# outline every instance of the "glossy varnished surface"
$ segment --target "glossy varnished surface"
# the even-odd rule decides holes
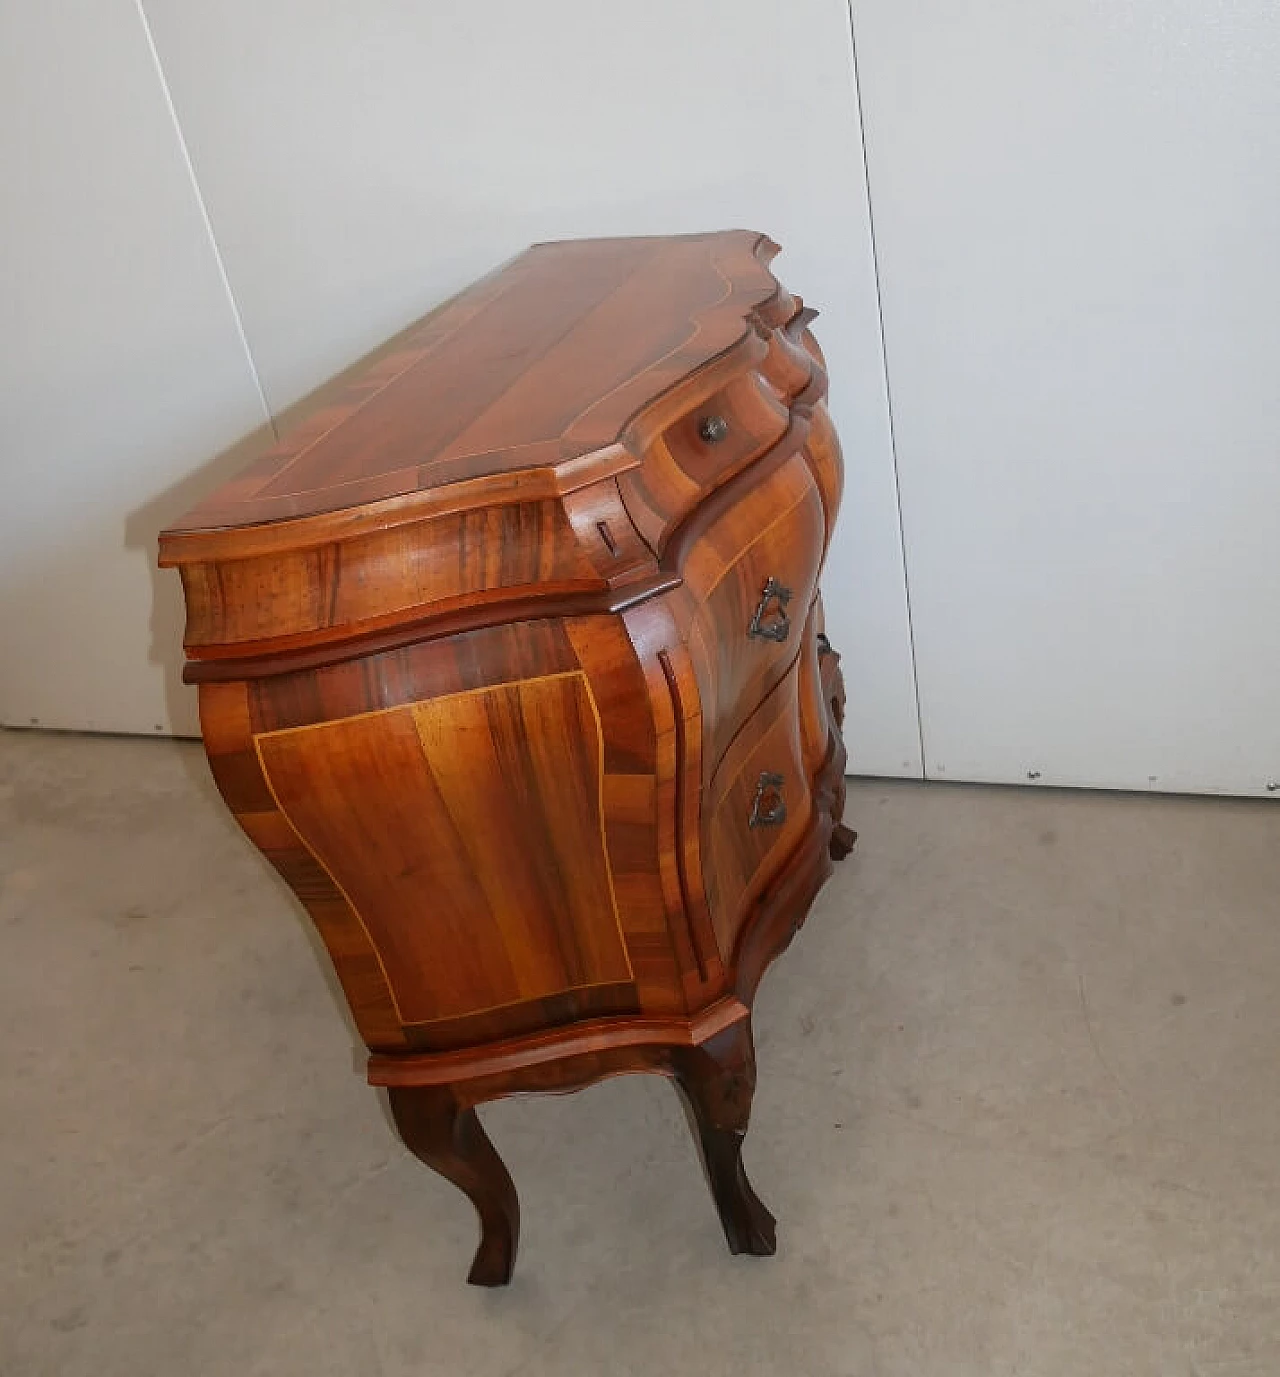
[[[581,1006],[596,1012],[636,1007],[636,993],[617,913],[603,825],[603,748],[597,709],[585,674],[574,672],[523,679],[511,684],[462,691],[395,708],[258,735],[255,740],[269,788],[298,834],[363,917],[387,970],[397,1014],[406,1026],[436,1024],[556,996],[596,996]]]
[[[811,780],[803,766],[800,717],[797,704],[798,674],[794,668],[760,706],[729,749],[704,797],[705,839],[704,865],[709,903],[720,949],[730,957],[734,952],[741,925],[749,915],[752,903],[811,826]]]
[[[189,676],[199,682],[203,737],[215,780],[232,813],[302,901],[321,934],[406,1144],[473,1199],[483,1230],[471,1280],[496,1285],[510,1278],[520,1223],[514,1186],[473,1112],[477,1103],[518,1090],[568,1090],[623,1071],[652,1070],[674,1079],[688,1100],[726,1237],[733,1251],[772,1252],[774,1221],[751,1189],[740,1160],[755,1079],[749,1008],[763,970],[791,939],[832,864],[853,842],[843,816],[842,678],[824,634],[818,580],[842,491],[841,451],[824,405],[826,374],[807,310],[767,270],[775,246],[762,235],[729,234],[539,246],[432,315],[346,392],[162,538],[161,561],[179,567],[187,596]]]
[[[615,438],[556,463],[519,467],[518,446],[478,458],[468,476],[422,475],[421,485],[387,498],[363,502],[345,478],[321,490],[347,506],[283,516],[243,496],[259,466],[233,480],[161,537],[161,563],[178,566],[186,593],[188,677],[196,681],[245,679],[456,630],[535,615],[615,611],[699,576],[708,560],[695,558],[700,534],[715,520],[775,522],[770,500],[755,500],[749,517],[731,514],[786,456],[803,454],[811,467],[828,535],[839,498],[839,455],[821,402],[827,380],[807,325],[813,314],[778,286],[764,266],[776,247],[763,236],[735,233],[670,240],[600,241],[540,248],[474,290],[485,296],[516,270],[526,307],[536,284],[551,309],[559,309],[559,283],[577,254],[634,265],[621,296],[635,312],[632,287],[649,283],[644,332],[685,331],[686,342],[600,397],[591,414],[627,398],[627,415]],[[326,461],[337,474],[364,463],[357,425],[393,406],[396,389],[376,385],[384,359],[338,403],[299,424],[297,470]],[[557,342],[553,374],[537,363],[540,386],[532,398],[514,381],[509,394],[527,401],[534,430],[555,396],[581,401],[583,388],[599,369],[593,336],[574,329]],[[694,309],[667,277],[671,259],[720,283],[720,295]],[[446,413],[468,434],[469,389],[453,387],[434,401],[432,426]],[[445,311],[457,316],[454,343],[465,342],[481,312],[469,292]],[[416,413],[392,409],[385,424],[427,446],[433,430],[418,433]],[[815,544],[799,531],[789,539],[816,573]],[[738,554],[732,537],[716,541],[721,562]],[[412,374],[422,384],[433,375],[425,358]],[[510,319],[511,348],[520,345],[520,319]]]
[[[739,232],[719,235],[582,241],[537,245],[424,319],[395,350],[353,383],[345,397],[311,416],[259,462],[187,515],[174,531],[245,526],[355,507],[422,490],[536,468],[562,469],[566,486],[579,484],[571,461],[618,442],[632,419],[665,390],[744,338],[747,313],[776,294],[778,287],[765,266],[770,245],[761,235]]]
[[[819,488],[799,451],[741,502],[730,507],[691,547],[682,565],[683,587],[678,596],[687,601],[689,617],[687,640],[708,725],[705,773],[710,778],[735,735],[792,664],[800,648],[807,612],[814,599],[823,547],[824,517]]]
[[[662,890],[663,780],[675,772],[643,707],[649,691],[632,643],[616,618],[593,617],[488,628],[309,671],[201,687],[203,732],[215,779],[238,820],[299,894],[326,938],[361,1032],[372,1048],[451,1047],[607,1012],[684,1009],[700,988],[683,909]]]

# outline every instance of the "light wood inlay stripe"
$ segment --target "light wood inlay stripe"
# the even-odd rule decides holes
[[[453,693],[405,705],[258,734],[254,744],[277,805],[354,910],[377,952],[405,1027],[459,1018],[634,979],[617,902],[604,825],[604,741],[599,712],[586,675],[577,670]],[[600,924],[601,910],[612,913],[613,924]]]

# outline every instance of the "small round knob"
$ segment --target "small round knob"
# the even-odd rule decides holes
[[[717,443],[726,437],[729,429],[728,423],[721,415],[709,415],[702,418],[699,423],[698,430],[699,437],[705,442],[709,444]]]

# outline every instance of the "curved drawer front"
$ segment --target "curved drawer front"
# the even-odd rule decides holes
[[[784,437],[791,422],[790,410],[759,370],[751,369],[732,378],[670,423],[647,445],[643,465],[620,475],[619,486],[632,522],[650,548],[661,555],[675,529],[710,492],[732,479]]]
[[[193,655],[222,645],[242,654],[255,643],[295,639],[309,645],[333,638],[333,634],[393,624],[431,612],[442,612],[516,594],[585,592],[604,588],[607,579],[593,564],[562,500],[495,505],[483,510],[448,514],[307,547],[269,549],[249,557],[182,565],[188,617],[185,644]]]
[[[739,932],[754,900],[775,876],[808,827],[812,810],[811,786],[801,747],[797,672],[792,672],[750,719],[726,755],[710,793],[704,814],[704,872],[708,901],[719,948],[725,960],[731,959]]]
[[[666,449],[680,469],[697,484],[700,491],[706,493],[740,471],[784,436],[790,420],[790,413],[761,374],[753,370],[734,379],[673,424],[662,434]]]
[[[820,494],[805,460],[797,453],[712,524],[690,549],[682,571],[690,606],[689,647],[699,685],[704,729],[704,778],[710,779],[736,732],[795,660],[814,593],[825,542],[825,518]]]

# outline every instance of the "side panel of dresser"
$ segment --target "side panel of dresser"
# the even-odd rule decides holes
[[[675,867],[676,724],[669,714],[655,724],[647,679],[621,618],[606,615],[516,623],[424,642],[317,669],[200,687],[204,738],[216,782],[237,820],[300,897],[322,935],[366,1043],[380,1051],[448,1050],[606,1015],[686,1012],[712,976],[681,906]]]

